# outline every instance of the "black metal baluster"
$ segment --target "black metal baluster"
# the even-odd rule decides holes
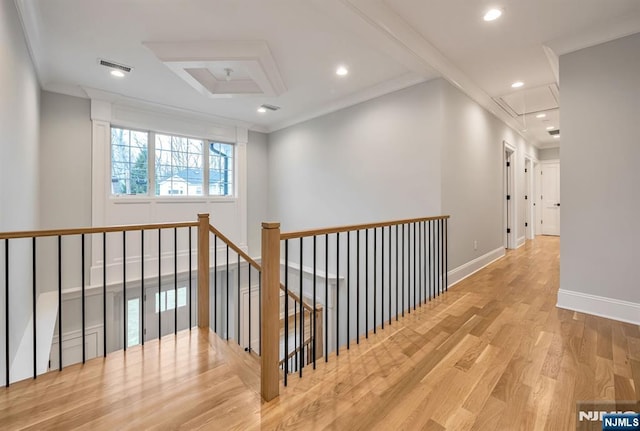
[[[313,316],[312,320],[313,324],[313,369],[316,369],[317,343],[317,318],[316,314],[317,308],[316,300],[317,286],[317,240],[316,242],[317,237],[315,234],[313,237]]]
[[[299,262],[300,268],[299,274],[300,278],[300,282],[299,284],[300,290],[299,294],[300,302],[300,350],[301,352],[300,357],[299,376],[302,377],[302,369],[304,365],[304,353],[303,349],[304,343],[304,323],[303,288],[303,239],[301,236],[300,241],[300,258]]]
[[[37,376],[37,326],[36,303],[37,299],[36,272],[37,265],[36,258],[36,237],[32,237],[32,297],[33,329],[33,378],[35,379]]]
[[[58,249],[58,257],[57,261],[58,267],[58,339],[59,343],[58,348],[59,370],[61,371],[63,367],[62,356],[62,262],[62,242],[61,237],[59,234],[57,243]]]
[[[106,232],[102,232],[103,258],[103,265],[102,269],[103,283],[102,289],[103,299],[102,306],[103,310],[103,357],[106,357],[107,353],[107,349],[106,314],[106,267],[107,263],[106,248]]]
[[[123,274],[123,344],[123,348],[126,352],[127,344],[127,330],[128,326],[127,317],[127,309],[126,286],[126,231],[123,231],[122,254],[123,258],[122,262]],[[84,261],[84,237],[83,239],[83,263]],[[84,275],[84,269],[83,272]]]
[[[217,320],[218,315],[217,300],[217,281],[218,277],[217,262],[217,235],[214,235],[214,273],[213,277],[214,281],[214,293],[213,297],[214,307],[213,306],[214,314],[214,331],[217,335]]]
[[[445,278],[444,270],[445,266],[444,261],[444,219],[440,219],[441,237],[440,245],[441,255],[441,277],[442,291],[445,292],[446,290],[446,286],[444,282],[444,276]]]
[[[417,235],[418,257],[417,264],[416,264],[418,271],[418,303],[421,308],[422,304],[422,248],[421,244],[422,230],[422,222],[417,222],[417,230],[418,234]]]
[[[350,255],[351,257],[350,250],[350,233],[348,230],[347,235],[347,277],[346,275],[347,304],[347,349],[350,350]]]
[[[356,269],[356,299],[357,303],[356,314],[356,340],[359,345],[359,339],[360,317],[360,229],[357,232],[357,242],[356,246],[357,250]]]
[[[328,362],[329,347],[328,338],[328,291],[329,269],[328,265],[329,243],[329,236],[327,233],[325,236],[325,321],[325,327],[324,329],[325,341],[324,345],[325,349],[325,362]]]
[[[399,318],[399,289],[398,291],[399,283],[399,229],[399,225],[396,224],[395,246],[395,255],[396,259],[395,264],[395,275],[396,305],[396,322]]]
[[[158,310],[157,309],[158,315],[158,340],[161,340],[162,335],[161,328],[162,302],[161,289],[162,276],[161,273],[161,262],[162,258],[161,249],[161,229],[158,229],[158,298],[157,302]]]
[[[440,241],[440,237],[439,220],[436,220],[435,225],[436,232],[435,249],[436,262],[435,267],[436,279],[437,293],[439,297],[441,292],[440,275],[440,245],[439,247]]]
[[[373,324],[373,330],[375,335],[377,332],[377,228],[374,227],[373,230],[373,306],[373,315],[374,319]]]
[[[427,301],[427,268],[426,261],[427,257],[426,240],[426,222],[422,221],[420,224],[420,246],[422,250],[422,254],[420,256],[420,265],[422,269],[422,274],[420,280],[422,287],[422,300],[426,305]]]
[[[445,252],[444,256],[445,260],[445,288],[448,292],[448,219],[444,219],[444,246]]]
[[[177,229],[178,228],[174,227],[174,335],[177,335],[178,329],[178,271],[177,242]]]
[[[438,236],[437,241],[436,246],[437,244],[437,253],[438,259],[437,268],[438,280],[437,278],[438,284],[438,291],[439,295],[442,293],[441,276],[441,231],[440,221],[439,219],[436,221]]]
[[[189,258],[189,292],[188,296],[189,316],[189,328],[191,329],[193,325],[192,322],[192,264],[192,228],[190,225],[188,228],[189,242],[188,240]]]
[[[251,324],[252,310],[251,303],[252,305],[251,284],[251,271],[252,267],[250,263],[247,261],[248,275],[248,352],[251,352]]]
[[[411,224],[407,224],[407,283],[407,304],[408,314],[412,313],[411,312],[411,274],[412,276],[411,267]]]
[[[81,260],[82,258],[81,267],[81,296],[82,318],[82,349],[83,365],[86,361],[86,342],[85,325],[86,327],[85,318],[85,234],[82,234],[81,237],[82,246],[81,247]]]
[[[402,271],[401,277],[402,283],[401,282],[402,292],[402,315],[404,318],[405,312],[405,283],[404,285],[405,279],[405,248],[406,244],[405,239],[405,223],[402,226],[402,257],[401,261]]]
[[[237,311],[237,341],[238,345],[240,345],[240,316],[241,306],[240,302],[241,302],[240,298],[241,276],[240,259],[240,255],[238,252],[237,255],[237,297],[236,295]]]
[[[339,239],[339,231],[336,234],[336,356],[339,356],[339,299],[340,295],[339,284],[339,252],[340,248]]]
[[[141,230],[141,291],[141,317],[142,315],[141,322],[141,345],[144,346],[145,338],[145,303],[146,298],[144,288],[144,263],[145,259],[144,248],[144,230]]]
[[[298,354],[296,353],[298,349],[298,302],[294,300],[293,303],[293,350],[295,357],[293,361],[292,371],[298,371]]]
[[[227,243],[226,248],[226,329],[226,340],[230,339],[229,338],[229,247]]]
[[[392,288],[392,226],[389,226],[389,238],[388,242],[389,246],[388,253],[388,319],[389,317],[388,323],[390,327],[392,323],[392,292],[391,294]]]
[[[285,240],[285,265],[284,270],[285,280],[284,285],[285,289],[284,302],[285,302],[284,307],[285,311],[284,314],[284,355],[284,386],[287,386],[289,367],[290,367],[289,360],[288,335],[288,325],[289,319],[288,298],[289,294],[288,285],[289,261],[288,257],[289,249],[288,244],[288,240]]]
[[[84,259],[85,254],[84,245],[84,233],[81,237],[82,243],[82,263],[81,267],[82,273],[82,363],[84,364],[87,359],[87,349],[85,345],[86,343],[86,336],[85,331],[86,326],[85,311],[85,274],[84,276],[85,271],[84,266],[85,266]],[[125,333],[126,331],[126,324],[125,326]],[[123,261],[123,267],[125,262]]]
[[[384,270],[384,225],[381,228],[381,328],[384,329],[384,321],[385,323],[384,314]]]
[[[414,292],[413,303],[414,311],[416,310],[417,292],[417,277],[416,279],[417,272],[416,249],[416,223],[413,223],[413,284]]]
[[[258,309],[259,317],[258,321],[259,333],[259,344],[260,354],[262,353],[261,332],[261,279],[261,273],[262,272],[258,271],[258,301],[259,299]]]
[[[9,388],[10,382],[10,365],[9,340],[10,336],[9,331],[9,277],[10,270],[9,263],[9,239],[5,239],[5,370],[6,382],[5,386]]]
[[[433,299],[432,298],[432,256],[432,222],[430,219],[428,222],[428,263],[429,285],[429,300]]]
[[[369,266],[369,250],[368,246],[369,242],[369,229],[366,229],[365,232],[365,338],[368,339],[368,326],[369,306],[368,308],[369,300],[368,290],[369,284],[368,285],[369,276],[368,270]]]

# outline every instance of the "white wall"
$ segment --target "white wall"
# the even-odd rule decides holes
[[[438,81],[432,81],[389,94],[282,130],[272,133],[269,138],[269,217],[281,223],[282,229],[287,230],[380,221],[440,214],[440,126],[441,112]]]
[[[442,204],[443,212],[452,216],[449,222],[449,267],[453,269],[491,253],[495,256],[503,247],[503,209],[504,205],[503,186],[503,141],[507,142],[516,148],[514,169],[516,180],[514,195],[517,216],[515,230],[516,238],[525,237],[525,190],[524,161],[526,154],[536,160],[537,156],[535,147],[531,146],[519,135],[464,94],[445,81],[441,81],[443,88],[443,111]],[[474,251],[474,241],[478,242]]]
[[[39,85],[23,34],[18,13],[12,0],[2,0],[0,4],[0,57],[2,64],[0,75],[0,156],[0,231],[10,231],[36,228],[38,221],[38,185]],[[30,253],[29,244],[23,244],[14,240],[11,244],[10,315],[10,355],[13,359],[18,344],[30,318],[29,310],[31,278],[27,269],[30,264]],[[0,365],[0,377],[4,383],[5,335],[3,306],[0,312]],[[0,296],[4,304],[4,271],[2,271],[1,291]],[[1,245],[0,259],[4,262],[4,241]]]
[[[249,141],[247,147],[247,165],[248,199],[247,208],[247,230],[249,253],[252,256],[260,256],[261,252],[261,223],[268,220],[268,135],[257,132],[249,131]]]
[[[638,188],[640,181],[640,146],[638,142],[640,134],[640,86],[637,81],[640,68],[640,33],[624,38],[564,55],[560,57],[560,76],[562,92],[562,164],[561,177],[562,211],[561,273],[558,305],[624,320],[640,323],[640,273],[638,243],[640,236]]]
[[[543,161],[546,160],[559,160],[560,158],[560,148],[558,147],[556,148],[551,148],[543,149],[539,150],[538,155],[539,153],[539,160]]]
[[[44,91],[41,94],[41,114],[40,125],[41,129],[40,150],[41,155],[39,168],[40,176],[40,227],[45,229],[83,227],[91,225],[91,190],[88,186],[91,182],[91,137],[90,100]]]
[[[525,236],[525,156],[537,161],[537,149],[528,143],[518,134],[443,79],[438,79],[402,90],[271,134],[269,138],[269,180],[270,218],[281,221],[283,230],[287,230],[443,214],[449,214],[449,270],[463,266],[466,272],[503,254],[503,141],[515,147],[516,184],[514,196],[517,215],[515,236],[523,241]]]

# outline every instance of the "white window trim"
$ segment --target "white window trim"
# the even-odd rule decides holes
[[[237,151],[238,147],[237,142],[224,142],[220,140],[203,137],[180,135],[175,133],[159,132],[152,130],[147,130],[110,123],[110,128],[117,128],[145,133],[147,134],[147,150],[148,158],[147,162],[148,182],[147,193],[135,195],[129,194],[113,194],[110,187],[108,191],[108,198],[118,201],[120,200],[147,201],[169,200],[172,201],[203,201],[201,200],[224,202],[234,201],[238,199],[237,184],[239,180],[238,175]],[[154,162],[156,149],[155,146],[157,133],[159,134],[190,139],[201,140],[203,144],[202,152],[203,168],[203,173],[202,194],[198,195],[156,195],[155,192],[156,181],[155,172],[156,167]],[[233,177],[232,183],[233,191],[233,195],[213,195],[209,194],[209,189],[210,156],[208,148],[211,143],[219,143],[233,146],[233,167],[232,171]],[[109,144],[110,151],[108,155],[107,166],[108,172],[111,172],[112,166],[112,148],[111,135],[110,133]]]
[[[91,98],[92,144],[92,226],[184,221],[195,220],[198,213],[209,213],[213,224],[224,231],[243,250],[247,251],[247,156],[248,128],[242,123],[234,124],[208,116],[154,105],[134,107],[96,98]],[[146,195],[140,196],[123,196],[111,195],[111,124],[117,127],[194,137],[202,136],[211,141],[235,144],[234,159],[234,196],[189,196],[175,197]],[[101,280],[102,250],[98,240],[92,243],[92,258],[91,279]],[[108,274],[118,274],[121,263],[108,261]],[[140,256],[127,256],[134,261]]]

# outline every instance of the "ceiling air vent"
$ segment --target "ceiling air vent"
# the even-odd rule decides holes
[[[267,110],[276,111],[280,109],[280,108],[281,107],[268,104],[262,104],[261,107],[267,109]]]
[[[558,129],[554,130],[552,130],[548,132],[551,136],[559,135],[560,134],[560,130]]]
[[[127,73],[131,72],[132,68],[131,67],[102,59],[98,59],[100,65],[114,69],[120,70]]]

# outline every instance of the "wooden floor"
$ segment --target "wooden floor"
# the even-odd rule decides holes
[[[640,400],[640,327],[555,308],[559,274],[559,239],[540,237],[457,285],[444,295],[366,339],[312,371],[305,369],[304,378],[290,377],[288,388],[281,388],[281,397],[267,404],[260,401],[255,359],[209,334],[196,330],[120,353],[14,385],[0,391],[0,429],[109,429],[264,429],[309,430],[316,429],[357,430],[575,430],[576,400]]]

